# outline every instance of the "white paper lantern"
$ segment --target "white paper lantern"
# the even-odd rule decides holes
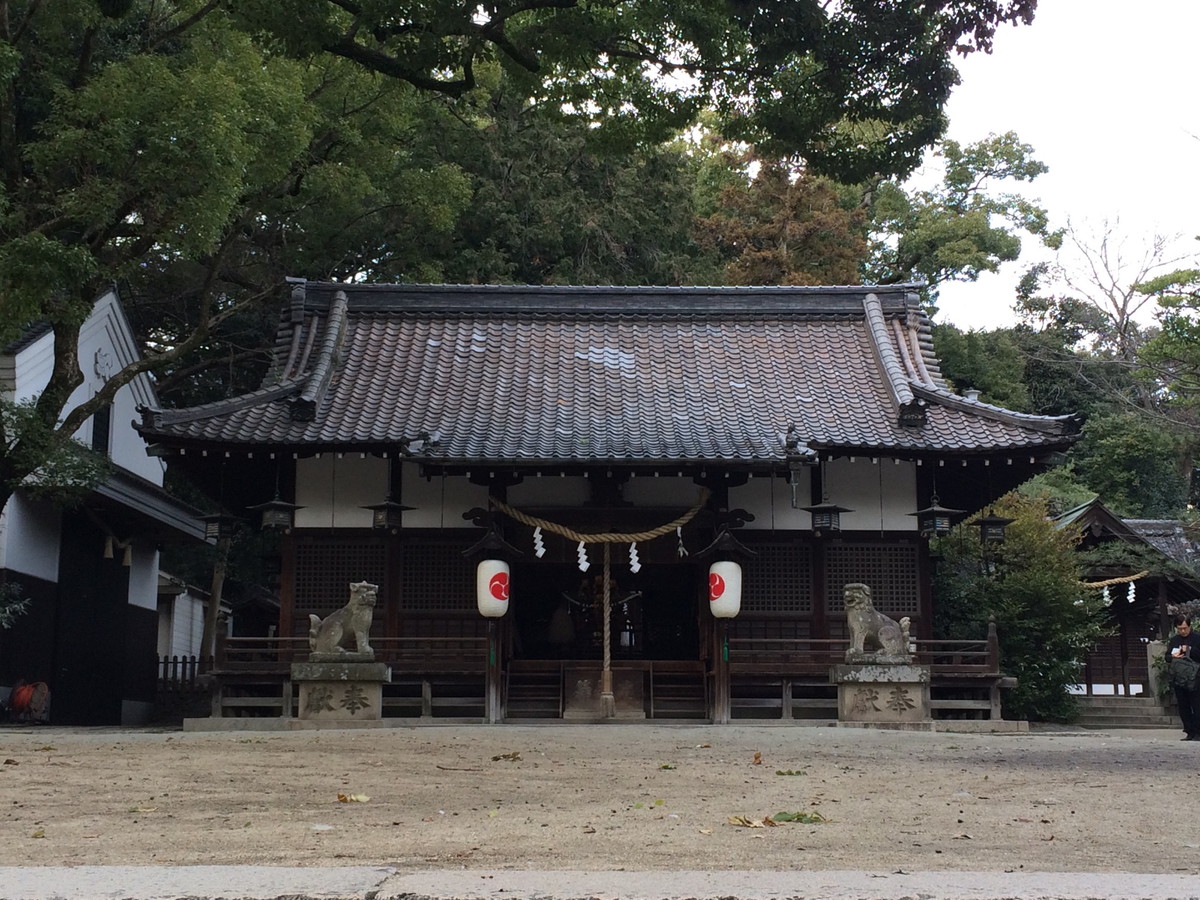
[[[709,590],[710,610],[715,618],[735,618],[740,610],[742,587],[742,569],[738,563],[726,560],[713,562],[709,570]]]
[[[506,561],[495,559],[484,559],[478,563],[476,585],[478,611],[485,617],[496,618],[504,616],[509,608],[510,588],[510,566]]]

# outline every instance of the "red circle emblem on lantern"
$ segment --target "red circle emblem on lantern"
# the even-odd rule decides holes
[[[492,576],[489,583],[489,590],[494,599],[507,601],[509,598],[509,573],[501,571]]]
[[[724,578],[719,574],[715,572],[711,572],[709,576],[710,596],[710,602],[716,601],[724,594],[726,586]]]

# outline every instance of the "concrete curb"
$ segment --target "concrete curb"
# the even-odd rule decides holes
[[[243,866],[117,867],[0,867],[0,897],[7,900],[399,900],[647,900],[919,900],[1200,900],[1200,878],[1194,875],[1107,873],[1011,872],[728,871],[722,872],[672,871],[590,871],[435,870],[404,874],[385,867],[312,868]]]

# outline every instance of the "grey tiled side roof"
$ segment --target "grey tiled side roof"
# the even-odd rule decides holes
[[[687,461],[779,462],[785,456],[783,436],[791,425],[808,447],[902,455],[1062,449],[1074,440],[1074,420],[1017,414],[949,393],[933,356],[930,330],[910,286],[809,288],[632,288],[322,284],[297,282],[284,313],[268,382],[255,394],[187,410],[147,410],[141,428],[146,439],[171,445],[246,449],[269,446],[304,451],[343,449],[407,450],[417,456],[451,462]],[[904,403],[921,407],[926,421],[921,427],[900,425],[897,410]]]

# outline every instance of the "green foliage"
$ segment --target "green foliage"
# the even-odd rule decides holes
[[[908,172],[944,128],[942,109],[957,78],[950,55],[989,47],[997,24],[1031,20],[1037,0],[933,0],[917,5],[870,0],[831,5],[814,0],[770,0],[752,5],[700,0],[685,4],[657,0],[628,4],[574,2],[478,7],[442,0],[347,6],[334,0],[246,0],[233,6],[239,25],[273,40],[298,59],[329,52],[424,90],[459,97],[475,89],[494,65],[526,84],[525,94],[592,113],[597,130],[654,142],[689,124],[704,105],[715,105],[724,134],[774,152],[800,155],[819,172],[852,182],[876,175]]]
[[[1012,493],[1000,499],[992,509],[994,514],[1014,519],[1003,545],[982,545],[976,529],[963,523],[934,545],[943,556],[934,580],[935,614],[934,635],[940,638],[985,638],[989,620],[996,622],[1003,671],[1018,678],[1018,686],[1005,694],[1005,717],[1047,721],[1070,721],[1077,713],[1067,688],[1077,681],[1084,655],[1104,632],[1100,599],[1079,585],[1080,567],[1074,550],[1080,535],[1071,529],[1057,529],[1046,517],[1046,502]]]
[[[1082,441],[1071,452],[1070,456],[1081,481],[1097,493],[1111,510],[1120,516],[1153,518],[1175,515],[1186,506],[1188,483],[1179,465],[1184,442],[1157,423],[1136,412],[1095,416],[1085,424]]]
[[[1026,361],[1011,331],[1004,329],[964,332],[952,325],[943,324],[934,326],[934,343],[944,377],[960,392],[972,388],[980,391],[980,399],[988,403],[1018,411],[1028,411],[1029,399],[1024,379]]]
[[[1035,476],[1027,481],[1018,488],[1019,492],[1027,497],[1046,501],[1052,513],[1061,513],[1093,500],[1098,496],[1096,492],[1088,488],[1079,478],[1072,463],[1068,462]]]
[[[892,283],[924,280],[932,287],[947,279],[975,281],[982,272],[995,272],[1002,263],[1016,259],[1021,251],[1020,231],[1039,238],[1048,246],[1056,246],[1061,237],[1049,229],[1046,210],[1019,195],[994,191],[993,184],[1008,181],[1028,182],[1045,172],[1047,167],[1032,157],[1033,149],[1011,132],[965,146],[947,139],[939,148],[945,168],[941,184],[933,189],[907,192],[896,182],[882,182],[871,197],[872,251],[866,278],[867,283]]]
[[[0,630],[6,630],[12,627],[16,619],[28,612],[32,602],[28,597],[24,596],[24,589],[19,583],[11,581],[4,581],[0,586]]]
[[[38,413],[33,402],[14,403],[0,398],[0,434],[7,437],[0,467],[0,490],[5,498],[19,487],[27,494],[63,506],[73,506],[79,502],[111,472],[111,462],[107,457],[66,436],[62,432],[47,426]]]
[[[758,285],[857,284],[866,252],[864,208],[832,182],[805,172],[795,172],[779,160],[755,160],[760,163],[752,180],[733,179],[721,192],[716,210],[696,223],[701,245],[710,248],[724,263],[724,283]],[[727,155],[727,167],[734,171],[750,161]]]

